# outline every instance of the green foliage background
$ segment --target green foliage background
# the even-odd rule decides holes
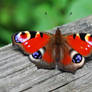
[[[20,31],[29,30],[39,30],[43,31],[45,30],[52,29],[52,28],[69,22],[74,21],[78,19],[92,14],[92,0],[0,0],[0,47],[7,44],[11,42],[11,35],[16,32]]]

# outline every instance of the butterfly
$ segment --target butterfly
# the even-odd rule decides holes
[[[78,33],[62,34],[60,29],[58,27],[55,34],[52,34],[47,32],[43,33],[44,32],[29,31],[25,31],[16,33],[12,35],[12,42],[14,46],[18,46],[25,54],[29,55],[30,60],[39,68],[49,69],[53,69],[56,68],[60,70],[66,71],[73,72],[80,68],[84,65],[85,61],[85,58],[90,56],[92,52],[92,35],[87,33]]]

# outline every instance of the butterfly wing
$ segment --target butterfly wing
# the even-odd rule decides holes
[[[51,39],[53,35],[49,33],[45,33],[32,31],[23,31],[25,32],[20,32],[13,35],[12,37],[13,45],[16,45],[22,49],[24,53],[25,53],[29,55],[29,57],[34,64],[39,68],[54,68],[55,65],[53,61],[52,52],[51,46],[47,45],[50,43],[51,45]]]
[[[41,32],[29,31],[31,32],[27,31],[23,31],[25,32],[20,32],[13,35],[12,38],[14,46],[15,45],[17,45],[24,50],[22,51],[25,51],[25,53],[30,54],[31,54],[37,51],[41,48],[45,46],[48,42],[50,38],[50,35],[45,33],[44,34]]]
[[[91,54],[92,50],[92,35],[91,34],[83,33],[78,33],[80,34],[75,34],[67,36],[66,38],[68,42],[71,47],[82,55],[85,56],[89,56]]]
[[[74,34],[66,35],[64,36],[67,41],[67,43],[69,46],[70,50],[68,52],[64,52],[64,58],[60,61],[59,66],[60,69],[64,69],[63,70],[72,72],[76,70],[84,65],[85,57],[87,57],[91,55],[92,51],[92,36],[90,34],[84,33],[80,33],[78,34]]]
[[[85,57],[81,55],[81,54],[76,51],[71,49],[70,52],[65,52],[64,57],[58,64],[59,69],[65,71],[74,72],[79,68],[80,68],[84,65],[85,59]]]

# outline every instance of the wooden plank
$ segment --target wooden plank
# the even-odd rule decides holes
[[[92,90],[92,64],[91,60],[85,64],[83,68],[80,69],[74,74],[66,72],[62,72],[58,70],[54,70],[38,69],[37,68],[33,63],[31,63],[27,56],[26,56],[19,51],[17,50],[16,50],[11,44],[4,47],[0,48],[0,92],[91,92]],[[62,29],[62,33],[79,32],[87,32],[92,33],[92,16],[89,16],[89,17],[78,20],[78,21],[67,24],[66,23],[65,25],[58,27]],[[52,30],[54,34],[56,28]]]

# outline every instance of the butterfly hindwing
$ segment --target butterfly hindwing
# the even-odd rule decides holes
[[[50,51],[50,49],[49,51],[47,47],[47,50],[45,47],[40,49],[36,52],[34,52],[34,53],[29,55],[30,58],[33,63],[39,68],[43,68],[46,69],[44,68],[50,69],[55,68],[55,65],[52,54]],[[38,55],[38,59],[37,57]]]
[[[65,52],[64,54],[64,58],[62,58],[62,59],[59,63],[59,69],[60,69],[64,71],[68,71],[72,72],[76,71],[76,70],[84,65],[85,57],[81,55],[81,54],[76,51],[72,49],[68,52]]]

